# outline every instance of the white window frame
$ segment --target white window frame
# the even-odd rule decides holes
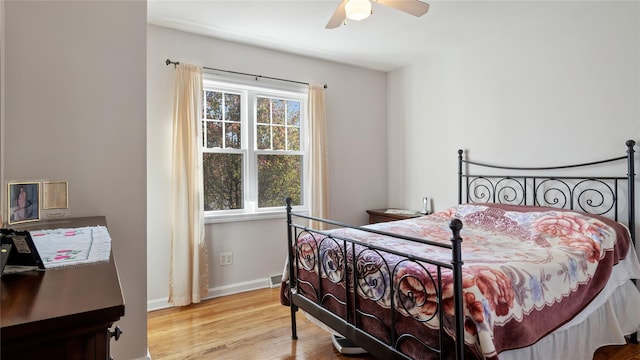
[[[311,196],[309,182],[309,145],[308,128],[309,130],[307,88],[298,86],[268,85],[257,86],[253,83],[241,80],[231,79],[210,74],[203,74],[203,100],[205,91],[210,90],[241,94],[241,149],[218,149],[214,152],[243,153],[243,209],[205,211],[205,223],[213,223],[282,218],[286,216],[284,201],[282,206],[263,208],[257,208],[258,185],[257,180],[257,156],[272,154],[294,154],[303,156],[302,182],[302,205],[292,207],[294,211],[309,214]],[[255,141],[256,131],[257,97],[272,97],[300,102],[300,141],[300,151],[289,151],[257,150]],[[198,150],[202,153],[209,152],[200,141]],[[202,132],[202,126],[198,127]]]

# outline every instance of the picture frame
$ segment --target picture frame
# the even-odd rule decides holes
[[[8,225],[41,220],[40,219],[40,182],[10,182],[7,189],[8,213]]]
[[[42,210],[57,209],[68,209],[68,182],[64,181],[46,181],[42,183],[42,192],[43,196],[42,203]]]

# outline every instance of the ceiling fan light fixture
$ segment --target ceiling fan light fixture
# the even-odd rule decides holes
[[[345,6],[345,10],[347,18],[358,21],[366,18],[371,15],[371,10],[372,6],[369,0],[349,0]]]

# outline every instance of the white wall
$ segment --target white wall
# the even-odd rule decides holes
[[[505,30],[503,36],[489,39],[475,39],[473,46],[453,52],[439,54],[414,65],[391,72],[388,77],[388,159],[403,158],[389,169],[389,206],[419,208],[421,196],[428,195],[434,197],[436,209],[443,209],[457,203],[457,148],[469,150],[471,158],[480,161],[525,166],[538,166],[579,162],[625,155],[625,139],[640,139],[640,14],[638,2],[584,2],[570,10]]]
[[[175,70],[163,62],[167,59],[209,67],[328,85],[326,100],[329,146],[329,218],[364,225],[367,221],[366,209],[385,207],[387,203],[386,116],[386,75],[380,72],[263,49],[186,33],[149,24],[147,32],[148,126],[147,133],[148,169],[148,296],[150,308],[166,306],[168,291],[170,228],[169,224],[171,151],[171,127],[173,85]],[[206,240],[209,251],[210,295],[215,296],[267,285],[267,276],[282,273],[286,251],[286,229],[284,217],[280,219],[211,224],[206,227]],[[220,252],[234,252],[233,265],[223,267],[218,265]]]
[[[72,216],[106,215],[125,301],[125,315],[117,324],[125,331],[119,341],[112,341],[112,356],[118,359],[137,359],[146,357],[146,143],[146,79],[146,2],[142,1],[3,1],[5,26],[4,63],[4,122],[2,163],[5,171],[2,181],[28,179],[56,179],[69,181],[69,205]]]
[[[638,143],[640,138],[640,2],[591,2],[585,1],[575,8],[517,28],[506,29],[503,37],[475,40],[475,46],[431,57],[422,62],[388,73],[388,159],[403,159],[389,162],[389,179],[388,198],[389,206],[419,209],[421,198],[426,195],[433,197],[436,211],[447,208],[457,203],[457,149],[464,149],[471,159],[499,164],[523,166],[541,166],[584,162],[625,155],[625,140],[632,139]],[[636,176],[636,204],[640,204],[640,176]],[[640,235],[640,216],[636,206],[635,232]],[[637,175],[640,162],[639,146],[635,145]],[[404,114],[396,118],[391,114]]]

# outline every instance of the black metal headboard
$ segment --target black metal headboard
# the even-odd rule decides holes
[[[580,211],[610,217],[617,221],[620,213],[626,209],[629,230],[635,244],[634,148],[635,140],[626,141],[628,155],[586,163],[559,166],[543,167],[519,167],[491,165],[463,159],[463,150],[458,150],[458,203],[495,203],[516,205],[549,206]],[[593,171],[595,165],[618,162],[627,159],[627,176],[554,175],[550,172],[575,168]],[[619,201],[619,194],[624,194],[626,190],[627,201]]]

